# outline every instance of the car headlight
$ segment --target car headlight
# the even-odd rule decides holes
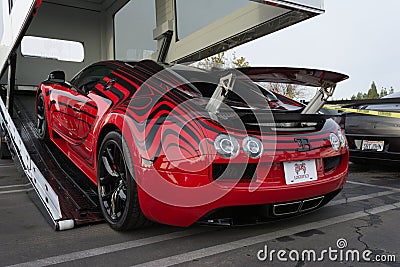
[[[262,142],[258,139],[257,138],[248,136],[243,141],[243,149],[244,151],[249,157],[254,158],[260,158],[263,152],[263,146]]]
[[[341,144],[342,148],[346,148],[346,139],[341,130],[338,130],[338,131],[337,135]]]
[[[339,139],[337,135],[333,133],[331,133],[330,136],[330,140],[332,147],[335,151],[339,151],[340,149],[341,144]]]
[[[240,148],[239,144],[236,138],[225,134],[218,135],[214,142],[214,146],[216,150],[222,157],[227,158],[234,158],[239,154]]]

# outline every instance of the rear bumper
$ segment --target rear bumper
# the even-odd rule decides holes
[[[393,162],[400,162],[400,153],[388,152],[385,151],[381,152],[362,151],[360,150],[350,150],[350,161],[355,161],[353,162],[362,161],[377,161],[388,162],[386,161]]]
[[[346,134],[349,143],[350,161],[374,160],[375,161],[387,161],[400,162],[400,137],[396,136],[388,136],[366,135],[360,135]],[[384,141],[384,148],[382,152],[362,150],[360,146],[362,140],[377,141]]]
[[[232,226],[251,225],[263,223],[276,219],[303,214],[309,212],[313,211],[325,205],[337,195],[342,189],[337,190],[321,196],[298,200],[281,203],[277,203],[245,206],[237,206],[221,208],[210,212],[201,218],[198,222],[202,224],[213,225],[227,225]]]
[[[146,217],[151,220],[165,224],[177,226],[188,226],[199,221],[203,222],[215,217],[216,211],[226,208],[233,207],[250,207],[250,212],[252,207],[262,205],[266,205],[260,209],[265,211],[264,217],[273,217],[276,215],[290,215],[304,211],[308,211],[312,209],[302,209],[298,206],[299,212],[290,212],[290,214],[274,214],[271,210],[278,204],[292,202],[302,202],[300,205],[308,205],[313,209],[323,205],[337,194],[344,185],[348,172],[348,166],[346,162],[346,166],[341,173],[337,174],[325,179],[303,184],[265,187],[259,188],[254,191],[247,189],[236,189],[226,190],[217,186],[213,187],[224,193],[223,196],[207,204],[196,206],[181,206],[168,204],[163,201],[152,196],[140,187],[138,191],[141,208]],[[306,204],[302,200],[309,200],[323,196],[322,202],[315,206],[310,202]],[[176,192],[170,192],[178,198],[188,198],[195,197],[197,194],[183,193],[178,196]],[[151,177],[149,170],[141,169],[139,175],[147,175],[144,177]],[[193,177],[187,177],[190,179],[199,179],[194,174]],[[147,183],[143,187],[153,186]]]

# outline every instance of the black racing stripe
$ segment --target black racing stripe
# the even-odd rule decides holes
[[[156,136],[160,129],[161,124],[154,124],[149,130],[148,128],[148,133],[145,139],[145,150],[148,150],[153,144],[155,140],[156,142]],[[161,136],[161,140],[162,142],[158,145],[160,146],[166,140],[164,140],[166,136],[171,134],[177,137],[183,141],[190,147],[195,151],[197,151],[196,149],[191,142],[190,142],[184,137],[180,135],[176,132],[170,129],[166,129],[168,130],[164,131],[162,138]],[[137,128],[139,131],[141,130]],[[145,128],[147,127],[142,127]]]
[[[180,121],[179,118],[183,116],[183,114],[187,114],[187,112],[174,110],[169,105],[165,104],[162,105],[158,106],[157,109],[153,110],[152,111],[147,118],[148,120],[152,120],[157,117],[161,113],[165,113],[166,112],[171,115],[171,118],[175,118],[177,124],[182,124],[182,128],[187,121],[183,117]],[[136,119],[135,119],[133,114],[129,113],[132,112],[137,115],[142,116],[150,110],[148,109],[140,109],[138,110],[132,105],[129,106],[129,111],[128,115],[131,119],[138,120]],[[197,136],[204,134],[197,128],[199,127],[190,127],[186,123],[187,130],[185,131],[189,132],[192,137],[194,136],[199,137]],[[158,121],[155,123],[163,123],[164,118],[162,121]],[[122,108],[118,109],[124,112],[126,111]],[[153,108],[154,104],[150,107]],[[162,116],[166,116],[167,115],[163,114]],[[193,133],[197,131],[197,134]],[[168,102],[164,101],[164,102],[169,103],[171,102]],[[189,129],[192,128],[194,129]]]
[[[181,127],[182,131],[184,131],[186,133],[198,143],[200,143],[200,137],[203,137],[203,133],[198,131],[195,132],[194,130],[199,130],[198,129],[198,128],[195,124],[195,122],[191,123],[184,123],[183,127]],[[193,131],[192,128],[194,129]]]
[[[192,143],[188,141],[185,137],[182,136],[178,133],[170,129],[166,129],[168,130],[164,131],[161,142],[164,143],[166,136],[171,135],[173,135],[184,141],[186,145],[187,145],[193,149],[193,151],[197,151],[197,150],[193,145]]]
[[[178,120],[178,118],[176,117],[171,116],[169,120],[167,121],[172,122],[179,127],[180,130],[184,132],[190,137],[197,143],[200,143],[200,134],[203,135],[200,133],[196,134],[191,128],[190,130],[190,125],[189,125],[183,121]],[[155,123],[154,121],[154,124],[158,124],[160,125],[164,123],[167,116],[163,116],[163,119],[161,120],[157,119]]]
[[[164,114],[163,115],[158,117],[153,114],[153,118],[152,120],[149,116],[145,124],[141,127],[137,127],[137,130],[140,132],[148,131],[154,133],[152,137],[150,138],[154,138],[155,134],[153,131],[155,126],[158,128],[163,124],[168,117],[168,115]],[[197,135],[193,130],[190,129],[189,125],[188,125],[183,121],[178,120],[178,118],[172,116],[171,119],[176,119],[176,121],[170,121],[175,123],[183,131],[197,143],[200,143],[200,136],[198,135],[202,135],[201,131],[200,133],[199,131]],[[149,127],[149,123],[151,120],[152,124],[151,129],[147,128]],[[162,109],[158,111],[155,113],[159,114],[159,112],[163,111],[166,109]],[[128,113],[128,117],[132,119],[131,115],[129,114]],[[194,126],[194,128],[198,128],[196,127]]]
[[[212,132],[219,133],[225,129],[221,126],[221,128],[220,129],[216,128],[219,127],[215,125],[211,125],[205,122],[209,119],[207,118],[199,118],[198,121],[201,126],[206,129]]]
[[[111,87],[108,91],[115,95],[119,100],[117,101],[120,102],[125,99],[125,94],[118,89],[114,87]]]
[[[109,77],[111,79],[117,80],[119,84],[121,84],[126,90],[130,92],[131,95],[135,94],[137,90],[137,87],[133,84],[130,83],[126,80],[131,80],[131,79],[127,77],[122,73],[118,71],[115,71],[118,75],[117,75],[113,73],[110,74]],[[130,82],[134,83],[136,82],[132,81]],[[125,78],[121,78],[121,76],[124,77]],[[119,74],[120,76],[118,76]]]
[[[159,127],[160,126],[164,123],[167,117],[168,116],[161,116],[157,118],[152,125],[150,129],[151,132],[151,128],[153,128],[155,126]],[[141,130],[145,131],[148,127],[150,124],[148,123],[152,120],[146,120],[146,124],[145,122],[143,129]]]
[[[95,88],[91,90],[92,92],[101,97],[108,100],[112,100],[110,98],[98,89],[96,88]]]
[[[161,104],[157,109],[153,110],[152,111],[149,115],[148,118],[148,120],[151,120],[155,118],[159,113],[163,111],[167,111],[169,114],[173,109],[173,108],[166,104]]]
[[[140,79],[136,73],[131,71],[132,70],[127,71],[122,69],[118,69],[117,73],[121,75],[135,83],[139,85],[140,87],[144,82],[145,80]]]
[[[150,130],[148,135],[146,136],[145,141],[145,150],[149,150],[149,149],[152,145],[155,140],[156,140],[156,136],[159,131],[160,125],[154,125]],[[161,146],[161,143],[158,145]]]
[[[188,153],[192,156],[196,156],[195,155],[191,155],[193,154],[185,148],[180,146],[176,144],[172,144],[172,143],[168,145],[166,145],[168,146],[164,149],[167,150],[171,147],[177,147],[182,150],[186,151]]]

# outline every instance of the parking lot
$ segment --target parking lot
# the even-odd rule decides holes
[[[343,191],[330,203],[321,209],[306,215],[260,225],[233,228],[200,226],[196,225],[189,228],[179,228],[160,225],[155,225],[150,228],[123,233],[112,231],[106,223],[86,226],[63,232],[55,232],[26,193],[32,189],[25,179],[19,175],[12,161],[0,161],[0,241],[0,266],[47,266],[51,265],[70,266],[169,266],[173,265],[188,266],[320,266],[322,260],[326,266],[400,266],[400,235],[398,229],[400,214],[400,171],[392,166],[351,165],[348,181]],[[349,257],[349,251],[358,251],[360,256],[367,255],[370,262]],[[309,252],[315,250],[316,258]],[[299,257],[305,252],[306,258]],[[362,254],[367,250],[372,252]]]

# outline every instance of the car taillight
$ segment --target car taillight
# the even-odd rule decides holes
[[[239,154],[240,148],[239,144],[236,138],[232,136],[230,136],[226,134],[221,134],[215,139],[214,144],[214,146],[216,150],[222,157],[227,158],[234,158]]]

